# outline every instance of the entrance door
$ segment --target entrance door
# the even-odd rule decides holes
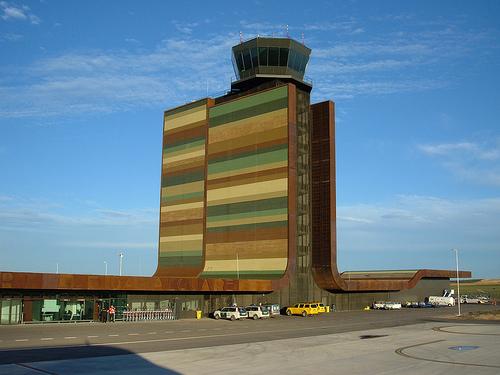
[[[22,308],[22,303],[20,299],[2,299],[0,302],[0,324],[4,325],[5,324],[17,324],[21,322]]]

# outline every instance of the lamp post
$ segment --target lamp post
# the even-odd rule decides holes
[[[456,248],[451,250],[455,252],[456,267],[456,271],[457,287],[457,291],[458,309],[458,316],[461,316],[461,309],[460,290],[459,270],[458,253],[458,248],[457,250]]]
[[[119,254],[120,259],[119,266],[119,276],[122,276],[123,264],[123,260],[124,254],[125,253],[121,252]]]
[[[105,269],[105,276],[107,276],[108,270],[108,266],[107,261],[104,261]]]

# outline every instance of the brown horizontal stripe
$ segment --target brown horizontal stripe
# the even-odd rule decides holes
[[[282,143],[287,143],[288,139],[288,130],[286,126],[282,127],[268,130],[265,131],[243,136],[226,141],[216,142],[209,142],[208,153],[210,155],[217,154],[229,150],[247,147],[248,146],[253,146],[256,144],[264,144],[278,139],[281,140],[286,140]]]
[[[160,206],[162,207],[171,206],[173,205],[189,203],[198,202],[204,198],[202,197],[194,197],[185,199],[180,199],[173,201],[174,202],[168,200],[166,197],[167,201],[162,202]]]
[[[172,225],[164,226],[160,228],[160,237],[173,236],[177,236],[195,234],[203,233],[204,226],[202,222],[201,224],[181,225]]]
[[[196,169],[202,167],[204,167],[205,163],[205,156],[200,156],[195,158],[189,159],[183,162],[167,163],[163,163],[162,172],[163,175],[167,174],[170,175],[177,173],[182,173],[187,170]]]
[[[199,224],[203,224],[203,219],[201,218],[202,219],[197,219],[181,220],[169,223],[168,226],[173,225],[184,225]],[[168,224],[164,224],[160,225],[160,228],[166,227],[167,225]]]
[[[155,275],[159,276],[178,277],[193,277],[198,275],[203,269],[203,263],[201,266],[195,267],[177,265],[173,266],[166,266],[161,263],[165,261],[160,257],[159,261],[159,265],[155,274]]]
[[[262,240],[288,239],[288,227],[274,227],[272,228],[261,228],[253,230],[238,231],[226,232],[207,232],[205,236],[206,244],[210,244],[234,242]]]
[[[278,168],[269,169],[253,172],[246,173],[239,175],[235,175],[227,177],[223,177],[207,181],[207,187],[209,187],[212,182],[217,183],[223,183],[242,178],[250,178],[268,175],[271,175],[284,172],[288,172],[288,167],[276,167]]]
[[[288,168],[280,168],[280,171],[270,170],[276,172],[268,173],[271,171],[263,171],[258,174],[254,173],[236,176],[214,180],[207,181],[207,189],[215,189],[246,184],[251,183],[257,182],[268,181],[276,179],[286,178],[288,175]]]
[[[161,213],[161,222],[165,223],[170,222],[174,222],[193,219],[198,219],[203,218],[203,214],[204,210],[203,208],[194,208],[192,209],[175,211],[171,212]]]
[[[288,241],[287,239],[279,239],[277,240],[249,241],[241,242],[222,243],[212,244],[207,244],[206,247],[205,260],[215,260],[236,259],[236,254],[239,259],[254,259],[277,258],[287,257]]]
[[[207,121],[203,121],[195,124],[198,126],[187,129],[181,128],[183,130],[171,134],[167,132],[164,135],[164,146],[166,147],[179,141],[191,139],[203,136],[206,136],[207,128]]]
[[[234,158],[238,157],[242,153],[260,150],[265,151],[265,149],[269,148],[273,146],[282,145],[288,145],[288,138],[286,137],[284,138],[276,139],[271,141],[259,143],[255,143],[243,147],[235,148],[228,150],[215,153],[211,152],[210,146],[209,145],[208,153],[209,163],[215,160],[220,157],[234,156]]]

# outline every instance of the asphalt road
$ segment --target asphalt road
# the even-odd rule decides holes
[[[280,339],[299,338],[339,333],[400,326],[449,318],[456,314],[456,308],[420,309],[404,309],[397,311],[369,311],[339,312],[304,318],[283,316],[277,318],[254,321],[249,319],[235,322],[209,319],[169,321],[98,323],[4,326],[0,328],[0,364],[20,363],[117,355],[136,353],[145,353],[235,344],[262,342]],[[499,307],[484,305],[464,305],[462,310],[465,314],[469,311],[497,309]]]

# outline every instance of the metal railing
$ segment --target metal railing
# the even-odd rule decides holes
[[[177,318],[175,314],[170,308],[166,310],[152,310],[130,311],[123,311],[123,321],[141,321],[162,320],[176,320]]]

